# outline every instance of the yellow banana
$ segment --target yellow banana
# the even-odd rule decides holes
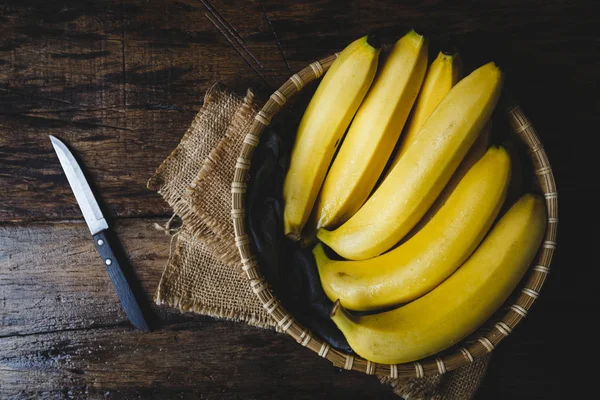
[[[390,53],[350,126],[339,151],[326,177],[317,199],[316,208],[317,228],[337,226],[344,222],[360,208],[369,195],[382,172],[398,139],[422,84],[427,66],[427,40],[413,30],[397,41]]]
[[[284,232],[290,239],[299,240],[303,226],[308,218],[328,168],[341,139],[368,90],[377,70],[379,49],[371,45],[365,36],[348,45],[334,62],[319,85],[306,110],[299,125],[295,142],[291,154],[290,166],[284,181],[283,193],[284,207]]]
[[[442,207],[465,175],[478,160],[485,154],[489,147],[491,132],[491,122],[487,123],[482,132],[468,152],[443,190],[433,204],[410,232],[402,240],[406,241],[424,227]],[[514,170],[511,166],[511,178],[507,191],[507,197],[510,192],[510,188],[514,178]],[[511,151],[508,152],[512,159]],[[512,162],[510,166],[515,165]]]
[[[414,140],[422,127],[433,111],[454,86],[461,79],[461,63],[458,53],[450,54],[440,52],[429,68],[427,72],[423,86],[420,92],[413,111],[408,122],[406,130],[403,134],[399,148],[391,165],[390,170],[398,161],[400,157]]]
[[[354,310],[370,310],[391,306],[410,301],[428,292],[449,276],[466,260],[486,234],[497,215],[503,203],[510,178],[510,158],[506,150],[499,148],[490,148],[484,156],[471,168],[452,193],[445,204],[427,225],[404,244],[381,256],[362,261],[342,261],[332,260],[327,257],[321,245],[316,246],[313,252],[324,291],[332,301],[339,299],[344,307]]]
[[[443,100],[427,120],[415,140],[379,187],[355,215],[335,230],[329,231],[322,228],[317,232],[317,237],[344,258],[355,260],[365,260],[379,255],[388,250],[401,240],[426,212],[448,181],[490,117],[499,97],[502,84],[501,72],[494,63],[489,63],[477,69],[457,84]]]
[[[465,337],[486,321],[502,304],[518,284],[536,254],[544,234],[546,217],[543,200],[533,195],[525,195],[501,218],[472,256],[448,279],[426,295],[400,308],[382,313],[359,317],[349,314],[336,302],[331,314],[332,319],[345,336],[353,350],[362,357],[374,362],[394,364],[414,361],[426,357],[450,347]]]

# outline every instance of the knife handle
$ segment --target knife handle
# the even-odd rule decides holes
[[[105,230],[93,235],[94,242],[106,268],[109,276],[114,286],[123,307],[129,319],[138,330],[146,331],[150,331],[149,325],[145,319],[144,315],[127,279],[117,257],[114,252]]]

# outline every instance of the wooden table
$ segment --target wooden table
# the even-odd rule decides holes
[[[561,209],[560,245],[551,275],[529,318],[496,350],[487,378],[477,398],[558,399],[562,390],[572,396],[582,385],[562,378],[569,370],[578,376],[586,368],[562,359],[563,353],[574,354],[568,335],[574,325],[596,310],[588,300],[593,293],[586,270],[592,269],[583,251],[592,238],[590,224],[580,223],[593,192],[584,175],[593,173],[585,152],[600,123],[592,91],[600,77],[598,65],[598,13],[586,1],[505,1],[460,7],[437,1],[384,2],[380,1],[341,2],[325,1],[285,3],[265,0],[218,1],[40,1],[0,1],[0,399],[132,398],[326,398],[334,396],[396,398],[373,377],[339,371],[284,335],[156,306],[161,328],[147,335],[133,331],[121,309],[47,136],[53,134],[69,143],[83,161],[150,301],[168,256],[169,238],[152,227],[171,216],[167,205],[144,185],[164,157],[174,148],[201,105],[204,91],[213,81],[223,81],[238,91],[250,86],[264,94],[310,62],[339,50],[353,39],[375,28],[391,39],[413,26],[432,37],[432,45],[453,42],[472,66],[493,59],[501,65],[521,105],[537,127],[552,162],[559,188]]]

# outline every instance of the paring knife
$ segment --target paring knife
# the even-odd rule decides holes
[[[119,263],[119,261],[115,255],[107,237],[108,225],[101,211],[97,201],[79,165],[73,155],[64,143],[55,137],[50,135],[50,139],[74,195],[92,235],[96,246],[114,286],[123,307],[129,319],[136,328],[143,331],[150,331],[149,326]]]

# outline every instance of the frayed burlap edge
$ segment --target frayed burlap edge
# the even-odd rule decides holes
[[[204,180],[220,165],[228,152],[238,154],[242,145],[245,129],[253,122],[253,117],[257,112],[255,105],[255,97],[252,91],[248,90],[243,102],[233,118],[226,134],[216,147],[210,153],[204,162],[198,175],[185,194],[190,205],[190,211],[197,218],[195,223],[187,224],[193,235],[204,241],[205,245],[210,248],[213,255],[225,263],[237,267],[241,266],[239,253],[235,245],[235,237],[231,220],[224,221],[217,219],[206,210],[198,206],[195,198],[209,183]],[[227,183],[227,195],[229,195],[230,182]],[[233,182],[233,168],[231,168],[231,179]]]
[[[230,309],[223,307],[209,307],[197,301],[182,301],[169,293],[159,289],[155,295],[154,300],[157,305],[166,305],[170,307],[175,308],[182,312],[191,312],[219,319],[223,319],[235,322],[243,322],[259,328],[280,330],[275,328],[272,318],[249,313],[241,313],[237,310]]]
[[[206,159],[215,149],[231,130],[233,119],[241,120],[240,109],[245,109],[244,104],[251,103],[254,97],[253,93],[249,89],[245,99],[236,96],[226,91],[224,85],[215,82],[208,90],[204,98],[204,103],[178,145],[161,164],[147,184],[148,189],[157,191],[172,208],[175,214],[181,218],[184,224],[197,232],[203,231],[202,239],[207,239],[217,233],[211,232],[211,228],[203,226],[204,222],[191,210],[190,197],[185,195],[190,191],[189,183],[181,191],[167,183],[173,177],[167,171],[179,156],[183,148],[189,147],[188,141],[193,133],[198,134],[198,130],[202,130],[207,120],[216,119],[227,126],[223,126],[224,132],[222,136],[206,135],[206,139],[210,138],[214,144],[198,161],[198,171],[189,182],[195,182]],[[212,242],[226,247],[225,240],[235,249],[234,235],[232,231],[230,239],[221,235],[217,238],[211,238]],[[227,182],[221,190],[226,190],[229,196],[229,182]],[[227,263],[239,267],[241,263]],[[222,222],[222,226],[231,222],[228,220]],[[217,258],[221,251],[214,251]],[[232,117],[222,118],[225,114]],[[217,231],[223,231],[223,227]],[[236,126],[241,123],[236,122]]]
[[[179,268],[173,269],[175,265],[180,267],[184,262],[182,259],[184,247],[191,245],[178,240],[181,229],[176,233],[171,235],[171,240],[167,265],[163,271],[157,288],[154,295],[154,302],[158,305],[166,305],[177,309],[182,312],[191,312],[221,319],[237,322],[243,322],[256,327],[267,329],[277,329],[275,321],[261,308],[256,312],[251,312],[243,310],[238,307],[214,306],[205,304],[201,299],[185,299],[180,295],[172,293],[173,283],[169,279],[168,275],[175,271],[180,272]],[[244,294],[244,290],[240,290],[240,296],[246,296],[251,303],[255,299],[254,294],[250,291],[249,286],[244,286],[242,287],[248,292]],[[175,241],[176,248],[174,252],[171,250]],[[240,277],[244,272],[240,270]]]
[[[204,97],[203,104],[198,113],[195,115],[194,120],[183,136],[178,145],[163,161],[156,170],[153,176],[147,181],[147,188],[160,194],[164,197],[166,193],[161,193],[161,188],[164,183],[162,177],[163,172],[171,160],[176,157],[181,147],[189,138],[192,133],[194,128],[199,122],[202,115],[206,115],[208,111],[206,106],[210,103],[217,101],[218,97],[222,94],[224,86],[218,82],[214,82],[207,90]],[[174,204],[180,199],[170,195],[169,198],[164,199],[170,204]]]

